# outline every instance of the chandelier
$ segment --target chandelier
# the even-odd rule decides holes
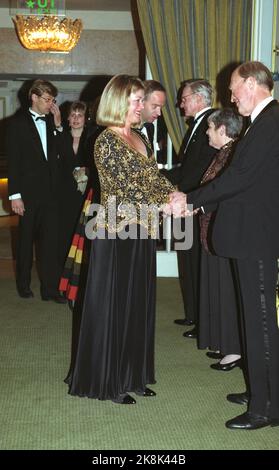
[[[42,17],[34,16],[29,16],[17,15],[13,19],[20,42],[26,49],[37,50],[44,52],[62,52],[67,53],[75,47],[80,37],[82,29],[82,21],[79,19],[74,20],[67,18],[60,19],[56,16],[46,15]]]

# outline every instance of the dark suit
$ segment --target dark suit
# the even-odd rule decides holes
[[[241,296],[243,322],[242,327],[244,348],[243,352],[246,362],[247,380],[250,394],[249,411],[273,419],[279,419],[279,338],[275,300],[277,273],[277,260],[279,252],[279,105],[274,99],[256,118],[247,133],[237,146],[232,163],[224,173],[206,186],[196,190],[188,195],[188,201],[198,207],[207,203],[219,203],[212,235],[212,242],[217,255],[234,259]],[[187,188],[182,186],[182,191]]]
[[[29,111],[18,113],[11,118],[7,136],[8,170],[8,176],[9,196],[20,192],[25,208],[25,214],[19,218],[19,228],[17,252],[17,286],[19,290],[30,289],[32,261],[33,257],[33,243],[36,238],[38,242],[38,250],[37,254],[42,293],[49,295],[55,295],[58,291],[58,282],[60,274],[60,269],[57,258],[57,226],[58,216],[57,189],[59,181],[57,161],[56,140],[52,116],[48,117],[46,122],[47,132],[47,160],[46,160],[39,134]]]
[[[187,188],[186,193],[196,188],[200,185],[201,178],[211,162],[213,156],[217,150],[209,146],[208,136],[205,134],[208,127],[207,118],[214,110],[210,108],[204,115],[195,130],[191,137],[191,133],[194,128],[190,126],[186,134],[180,152],[182,162],[181,167],[172,169],[164,173],[170,180],[173,184],[178,185],[178,189]],[[186,319],[196,323],[198,316],[199,277],[200,271],[200,254],[201,250],[200,243],[198,218],[194,216],[193,221],[193,244],[191,249],[177,251],[180,284],[183,298]]]

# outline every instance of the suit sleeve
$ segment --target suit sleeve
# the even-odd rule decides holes
[[[21,143],[17,133],[17,121],[12,118],[7,127],[7,135],[6,144],[8,160],[8,190],[9,196],[17,193],[21,193],[21,184],[20,167],[21,169],[20,160],[20,147]]]
[[[229,167],[218,177],[206,185],[188,194],[188,203],[193,205],[196,208],[205,205],[219,203],[236,195],[246,190],[257,183],[266,172],[278,167],[279,161],[279,126],[274,117],[271,119],[263,119],[253,127],[237,146],[235,155],[233,160]]]

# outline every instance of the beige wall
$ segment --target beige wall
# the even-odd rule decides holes
[[[104,74],[113,75],[118,73],[139,74],[139,53],[134,31],[116,30],[84,30],[76,47],[68,54],[56,54],[44,53],[26,50],[19,42],[14,29],[8,28],[0,28],[0,74],[44,74],[89,75]]]

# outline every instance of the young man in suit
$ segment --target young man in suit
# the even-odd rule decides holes
[[[18,293],[21,298],[33,298],[33,293],[30,287],[33,256],[33,242],[38,241],[37,260],[41,286],[41,294],[42,300],[53,300],[58,303],[65,303],[65,299],[58,294],[58,283],[61,271],[58,260],[58,214],[57,191],[59,182],[58,165],[58,154],[56,148],[57,133],[61,128],[61,118],[59,109],[55,102],[57,91],[56,87],[49,82],[42,80],[35,80],[29,91],[30,108],[16,114],[11,120],[7,136],[9,197],[13,212],[19,216],[19,225],[16,268],[16,280]]]
[[[194,209],[210,204],[218,204],[217,212],[212,235],[213,246],[218,256],[233,259],[240,295],[243,350],[242,354],[245,364],[244,374],[247,386],[247,392],[227,395],[227,399],[233,403],[248,404],[248,411],[228,421],[225,425],[230,429],[240,429],[251,430],[267,426],[279,425],[279,335],[276,305],[276,286],[278,274],[277,261],[279,254],[279,103],[270,96],[273,88],[272,75],[265,65],[256,61],[240,64],[232,74],[230,85],[231,101],[235,103],[240,114],[251,118],[251,124],[236,148],[233,161],[223,174],[207,185],[188,194],[188,203],[193,204]],[[186,189],[182,184],[181,190]]]
[[[174,184],[177,185],[179,190],[183,187],[190,191],[198,187],[204,173],[208,167],[216,151],[210,144],[206,132],[208,128],[207,117],[212,113],[213,89],[208,81],[199,79],[193,79],[182,82],[180,102],[180,106],[184,113],[186,119],[192,118],[181,147],[180,154],[181,166],[162,173]],[[201,250],[198,219],[194,216],[193,221],[193,242],[192,247],[188,250],[177,250],[179,275],[180,283],[184,305],[185,319],[178,319],[174,322],[181,325],[197,325],[198,315],[198,305],[200,254]],[[195,326],[192,330],[184,332],[183,336],[189,338],[196,338],[197,334],[197,326]]]

